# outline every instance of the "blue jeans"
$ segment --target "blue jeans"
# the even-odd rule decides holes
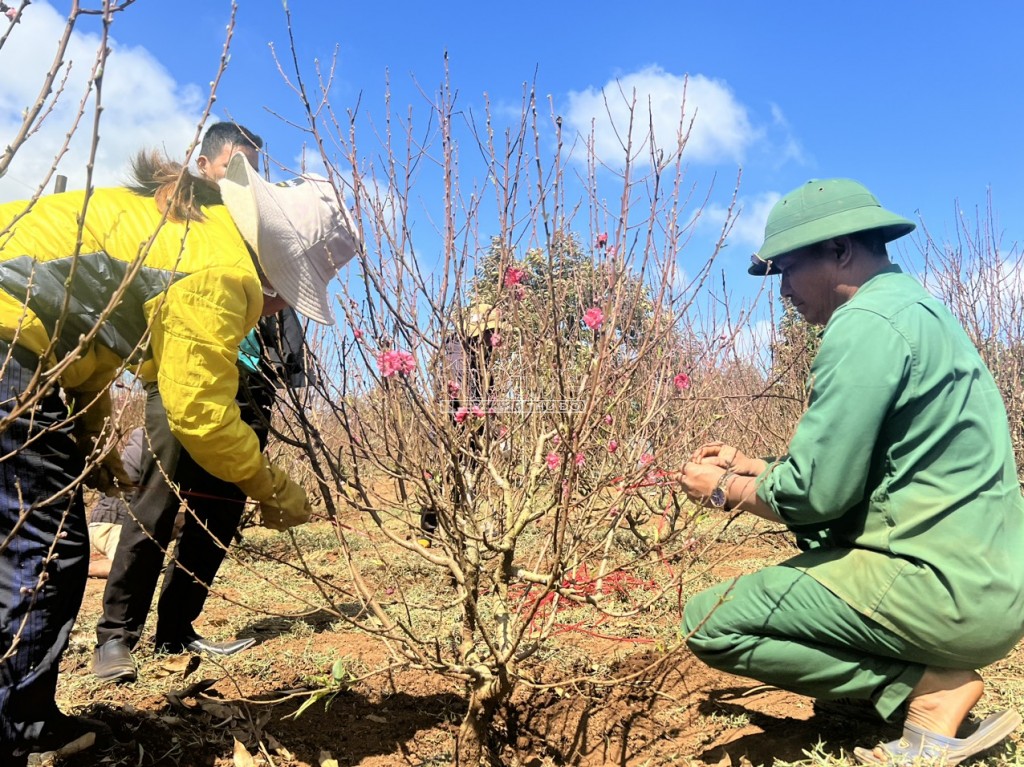
[[[0,762],[5,764],[8,753],[37,739],[46,721],[60,715],[54,702],[59,664],[83,599],[87,577],[89,550],[87,524],[79,478],[84,464],[75,447],[67,420],[68,410],[55,387],[43,393],[35,405],[12,417],[20,396],[39,391],[32,379],[39,360],[19,349],[7,360],[8,344],[0,343],[0,570]]]

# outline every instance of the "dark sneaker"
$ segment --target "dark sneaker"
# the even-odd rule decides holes
[[[112,639],[95,648],[92,670],[93,674],[103,680],[114,682],[128,682],[135,681],[137,677],[137,671],[128,646],[122,639]]]
[[[253,646],[256,642],[256,638],[243,638],[221,642],[208,640],[193,632],[180,637],[171,639],[160,637],[156,639],[156,651],[172,654],[178,654],[186,652],[205,653],[221,656],[229,656],[245,650]]]

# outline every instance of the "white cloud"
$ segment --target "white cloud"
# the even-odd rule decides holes
[[[807,165],[810,161],[798,139],[793,134],[792,129],[782,110],[778,105],[772,104],[771,109],[772,116],[773,136],[771,143],[770,152],[774,158],[773,167],[779,167],[788,162],[795,162],[802,165]]]
[[[763,240],[765,224],[771,209],[782,196],[776,192],[768,192],[740,198],[738,205],[738,214],[727,239],[727,245],[754,250],[760,246]],[[709,205],[704,214],[701,225],[706,228],[712,227],[719,233],[727,214],[727,208],[716,205]]]
[[[726,161],[741,163],[747,150],[762,134],[751,123],[745,106],[739,102],[725,82],[698,74],[688,76],[671,74],[656,66],[650,66],[637,72],[618,77],[601,87],[568,93],[568,107],[563,117],[570,129],[586,138],[594,133],[594,150],[599,160],[616,166],[624,161],[630,123],[630,105],[635,101],[632,134],[634,164],[647,165],[650,161],[650,148],[647,141],[649,127],[666,159],[678,150],[681,138],[693,118],[693,127],[685,147],[685,161],[711,164]]]
[[[151,147],[163,149],[172,157],[182,157],[194,135],[206,96],[196,86],[178,84],[165,68],[143,48],[117,45],[115,38],[102,80],[102,111],[99,131],[100,137],[93,176],[95,186],[119,185],[126,179],[128,159],[140,149]],[[73,123],[100,45],[100,36],[82,28],[96,29],[99,17],[82,17],[64,58],[71,68],[64,92],[37,132],[21,147],[0,183],[0,202],[31,196],[51,165]],[[7,146],[21,127],[21,112],[35,102],[65,26],[65,17],[45,2],[34,2],[24,10],[22,22],[16,26],[0,52],[0,146]],[[84,188],[95,106],[93,96],[57,172],[68,177],[68,189]],[[116,35],[116,18],[112,28]]]
[[[326,177],[330,176],[325,162],[322,156],[315,148],[304,144],[300,152],[294,157],[292,167],[281,169],[281,173],[285,176],[291,176],[299,174],[316,174]],[[271,168],[272,175],[279,175],[276,169]]]

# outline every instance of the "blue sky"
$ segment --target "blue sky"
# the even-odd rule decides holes
[[[918,1],[844,3],[676,2],[653,6],[616,3],[336,3],[293,0],[290,5],[299,61],[307,78],[337,50],[338,62],[331,101],[340,112],[360,101],[360,115],[380,121],[388,72],[394,108],[423,107],[417,82],[430,94],[441,80],[445,50],[461,106],[480,115],[485,92],[496,107],[519,109],[524,83],[534,80],[570,126],[586,126],[600,106],[601,94],[622,85],[648,91],[655,103],[675,105],[685,75],[690,78],[689,104],[698,109],[697,126],[688,153],[688,178],[702,189],[712,184],[711,214],[728,203],[738,169],[742,168],[741,217],[721,266],[739,269],[756,247],[768,208],[777,197],[812,177],[847,176],[863,181],[889,209],[924,222],[938,237],[953,235],[956,203],[971,216],[991,195],[1007,251],[1024,233],[1024,151],[1022,147],[1024,60],[1019,51],[1024,9],[1019,3]],[[140,147],[157,144],[174,151],[187,145],[219,59],[231,5],[223,0],[140,0],[113,21],[114,48],[97,172],[99,184],[123,179],[125,158]],[[215,116],[236,119],[260,132],[279,161],[295,168],[303,137],[274,114],[295,118],[297,104],[271,58],[270,45],[289,58],[284,10],[279,0],[240,0],[230,64],[219,90]],[[20,113],[37,91],[68,3],[38,1],[26,8],[24,21],[0,51],[0,130],[8,141]],[[29,196],[34,176],[66,132],[67,114],[59,109],[0,180],[0,201]],[[79,77],[86,71],[99,27],[96,18],[84,20],[71,50]],[[83,148],[74,149],[62,160],[61,171],[80,184]]]

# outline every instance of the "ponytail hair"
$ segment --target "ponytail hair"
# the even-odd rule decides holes
[[[138,195],[154,198],[159,211],[166,214],[169,220],[177,222],[206,220],[201,206],[222,203],[219,188],[207,180],[192,174],[182,164],[172,160],[155,150],[141,150],[131,162],[131,178],[125,186]]]

